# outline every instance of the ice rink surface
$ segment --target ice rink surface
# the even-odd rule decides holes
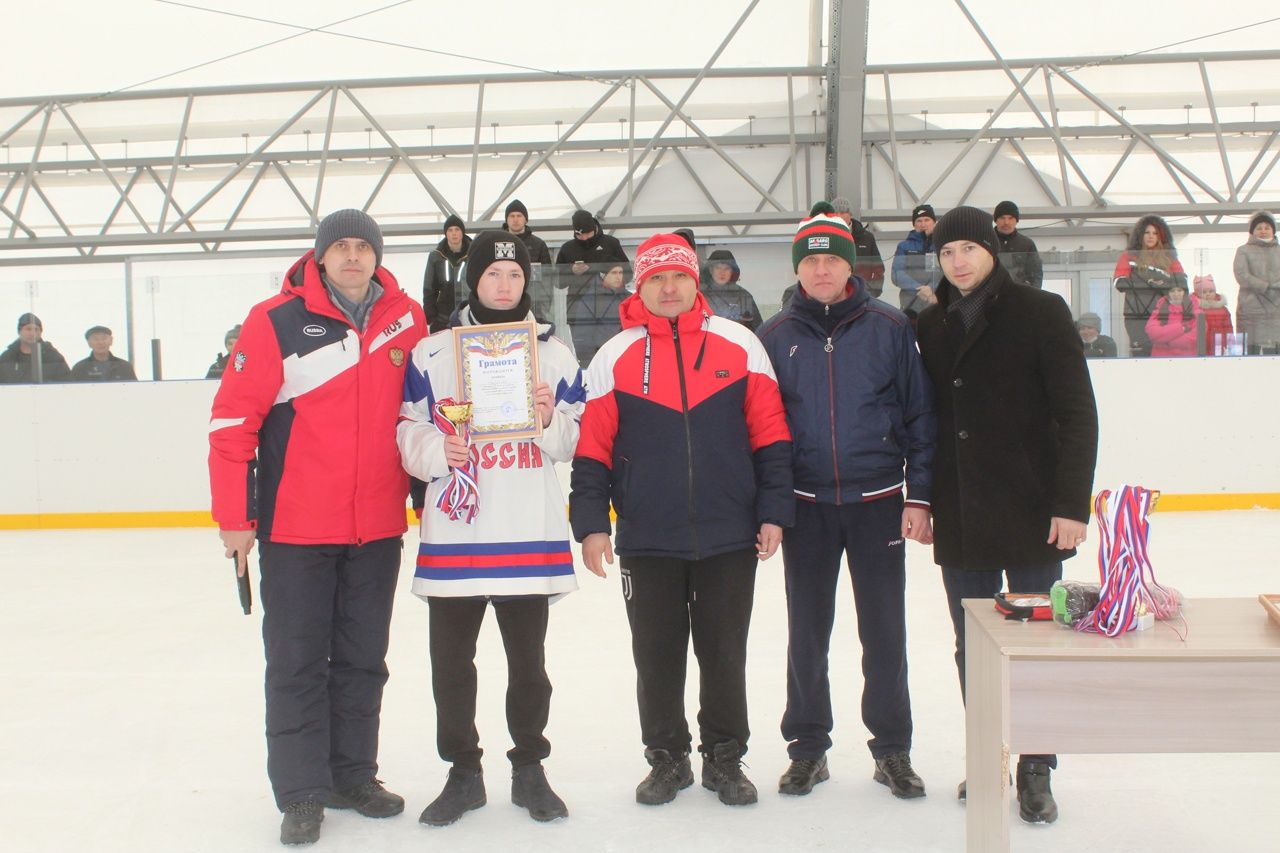
[[[748,671],[753,731],[746,772],[760,788],[760,804],[732,810],[696,784],[665,807],[636,805],[633,790],[647,770],[639,738],[629,637],[615,569],[604,582],[580,571],[581,590],[552,606],[547,663],[554,686],[547,775],[570,809],[569,819],[541,826],[510,802],[503,701],[505,662],[492,617],[481,632],[479,726],[485,748],[489,804],[446,829],[420,826],[416,817],[441,787],[447,770],[436,754],[427,651],[427,607],[408,592],[417,534],[409,532],[395,616],[383,713],[380,778],[408,800],[405,814],[381,822],[330,810],[316,851],[735,851],[776,850],[963,851],[965,814],[954,793],[964,771],[962,714],[941,581],[928,549],[912,544],[908,550],[911,683],[915,730],[913,760],[929,791],[925,800],[898,801],[874,781],[858,709],[861,681],[851,593],[844,575],[831,659],[836,721],[830,780],[802,799],[778,796],[776,780],[788,762],[778,728],[784,702],[786,632],[780,555],[759,568]],[[5,587],[0,624],[4,691],[0,714],[0,848],[9,851],[277,851],[279,819],[265,778],[260,614],[240,615],[229,561],[222,557],[215,530],[0,532],[0,557]],[[1053,782],[1062,816],[1052,827],[1030,827],[1011,816],[1014,851],[1135,851],[1278,850],[1273,827],[1280,775],[1271,755],[1065,756]],[[1156,513],[1152,518],[1151,551],[1158,579],[1192,597],[1252,596],[1280,590],[1280,512]],[[1096,530],[1091,529],[1088,552],[1067,564],[1067,577],[1095,580]],[[696,667],[690,658],[689,717],[696,712]]]

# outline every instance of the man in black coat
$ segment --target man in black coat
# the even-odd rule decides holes
[[[999,243],[999,260],[1008,270],[1012,279],[1017,283],[1024,284],[1040,289],[1043,284],[1043,264],[1034,241],[1016,229],[1020,219],[1020,210],[1014,202],[1005,200],[999,203],[992,214]]]
[[[989,215],[973,207],[958,207],[939,220],[933,235],[943,275],[937,291],[938,302],[920,313],[917,330],[921,354],[935,389],[938,432],[932,504],[935,560],[941,567],[956,638],[956,661],[964,690],[964,598],[990,598],[1001,590],[1005,574],[1011,592],[1046,592],[1062,575],[1062,563],[1085,541],[1098,437],[1096,404],[1080,340],[1065,302],[1056,294],[1017,285],[998,261],[998,240]],[[1021,755],[1016,782],[1022,820],[1050,823],[1058,816],[1048,779],[1057,756]]]
[[[467,297],[465,290],[465,275],[466,261],[471,243],[462,218],[452,213],[444,222],[444,237],[428,255],[424,276],[422,304],[429,327],[433,333],[447,328],[450,316]]]
[[[557,268],[557,287],[567,288],[567,306],[570,310],[590,284],[593,274],[607,274],[609,265],[620,262],[628,265],[630,261],[617,238],[603,233],[598,219],[586,210],[578,209],[572,215],[573,238],[565,242],[559,250],[555,261]]]
[[[28,312],[19,316],[17,323],[18,337],[0,355],[0,384],[20,384],[42,382],[61,382],[70,379],[70,370],[64,357],[54,346],[43,339],[43,327],[40,318],[33,313]]]
[[[71,381],[136,381],[137,377],[130,362],[113,355],[110,350],[113,343],[113,335],[108,327],[96,325],[86,331],[85,338],[91,349],[91,354],[76,364],[71,370]]]

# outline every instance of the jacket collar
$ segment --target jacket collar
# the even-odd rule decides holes
[[[619,308],[622,328],[625,329],[637,326],[644,326],[652,335],[672,337],[674,324],[666,318],[654,315],[645,306],[637,292],[623,301]],[[682,334],[692,333],[701,329],[706,319],[713,314],[702,292],[697,291],[693,307],[676,318],[676,325]]]
[[[281,293],[303,299],[308,311],[350,323],[345,316],[330,299],[314,256],[314,250],[309,250],[290,269],[284,279]],[[407,298],[390,271],[382,267],[377,267],[372,278],[383,288],[383,294],[371,308],[366,331],[374,330],[383,316]]]

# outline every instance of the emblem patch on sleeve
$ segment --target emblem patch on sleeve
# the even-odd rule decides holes
[[[392,347],[389,351],[389,358],[395,367],[400,367],[403,365],[405,358],[405,354],[404,350],[398,347]]]
[[[234,370],[237,372],[242,372],[247,359],[245,352],[241,351],[236,354],[234,361]]]

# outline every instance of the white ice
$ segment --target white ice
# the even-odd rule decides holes
[[[845,574],[831,659],[836,718],[830,780],[805,798],[782,798],[775,787],[787,760],[778,727],[784,701],[786,630],[780,555],[759,568],[749,663],[752,734],[746,771],[761,790],[758,806],[730,809],[697,785],[663,808],[636,805],[633,788],[647,771],[639,738],[629,637],[615,570],[605,582],[584,574],[581,590],[552,607],[547,658],[554,687],[548,777],[570,807],[568,820],[537,825],[509,801],[503,700],[505,664],[493,619],[486,622],[478,655],[481,689],[478,724],[485,749],[489,804],[449,828],[424,828],[415,819],[443,783],[446,768],[436,754],[427,651],[427,608],[407,591],[416,536],[410,532],[394,622],[381,736],[380,777],[408,800],[405,814],[381,822],[330,810],[316,850],[585,851],[784,850],[963,851],[965,811],[954,796],[964,772],[962,711],[952,659],[952,642],[939,575],[925,547],[909,548],[910,677],[915,723],[914,763],[929,788],[925,800],[899,802],[875,782],[858,711],[861,682],[855,620]],[[278,818],[264,774],[260,617],[240,615],[229,561],[223,558],[214,530],[0,532],[0,564],[5,590],[0,620],[0,681],[0,848],[9,851],[277,851]],[[1024,851],[1135,851],[1276,850],[1274,819],[1280,776],[1270,755],[1065,756],[1053,781],[1062,816],[1052,827],[1025,827],[1012,815],[1012,848]],[[1248,596],[1279,591],[1280,512],[1154,514],[1151,547],[1158,578],[1190,597]],[[1068,577],[1096,579],[1092,552],[1067,564]],[[691,655],[688,709],[691,722],[696,709],[696,668]]]

